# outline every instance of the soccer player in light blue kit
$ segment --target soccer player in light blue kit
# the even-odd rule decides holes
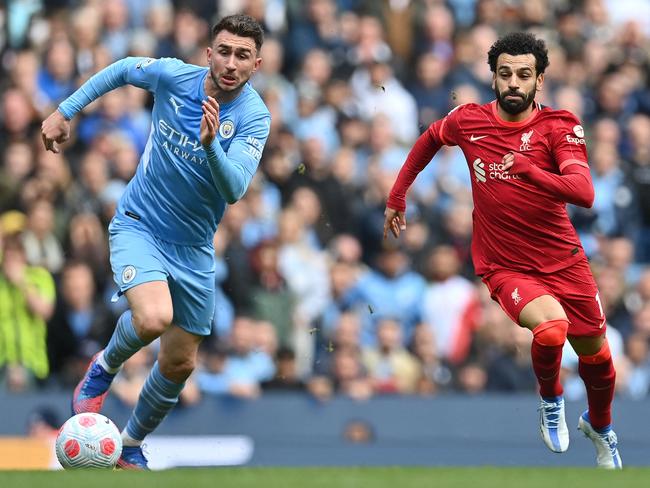
[[[233,204],[244,195],[258,165],[270,128],[270,114],[260,97],[247,81],[262,63],[259,55],[264,33],[254,18],[242,15],[224,17],[212,30],[211,46],[207,48],[208,68],[186,64],[175,59],[126,58],[97,73],[59,106],[42,124],[42,138],[47,149],[58,153],[57,144],[69,139],[71,118],[90,103],[112,89],[129,83],[154,93],[153,121],[150,135],[135,175],[129,184],[109,227],[111,267],[121,292],[126,295],[130,309],[120,317],[109,344],[94,357],[84,377],[74,391],[72,405],[73,413],[100,411],[112,380],[124,362],[142,347],[160,336],[160,352],[140,395],[138,402],[122,434],[124,447],[118,466],[127,469],[147,469],[147,461],[142,452],[141,441],[155,429],[177,402],[185,381],[194,369],[198,346],[203,337],[210,334],[214,304],[215,262],[212,240],[227,203]]]

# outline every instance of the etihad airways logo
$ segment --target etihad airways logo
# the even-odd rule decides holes
[[[162,146],[174,155],[182,158],[194,163],[203,164],[206,160],[204,151],[200,141],[190,137],[190,136],[179,131],[163,119],[159,119],[158,124],[158,128],[160,133],[165,139]]]
[[[519,175],[515,175],[509,174],[502,163],[489,163],[486,169],[486,164],[478,157],[472,164],[475,178],[477,183],[485,183],[488,178],[492,180],[516,180],[521,179]]]

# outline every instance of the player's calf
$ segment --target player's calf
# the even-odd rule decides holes
[[[533,330],[533,339],[531,350],[534,370],[539,383],[541,400],[539,409],[540,415],[539,419],[540,433],[545,444],[552,452],[561,453],[567,451],[569,444],[569,432],[566,424],[565,415],[564,400],[562,396],[563,390],[559,380],[562,353],[562,349],[567,337],[568,321],[564,319],[546,321],[536,326]]]
[[[563,346],[566,340],[569,322],[565,319],[545,321],[537,326],[533,329],[533,339],[531,347],[531,354],[534,371],[540,387],[540,395],[544,398],[552,398],[561,396],[563,392],[559,379]]]

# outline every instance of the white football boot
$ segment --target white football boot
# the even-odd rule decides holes
[[[543,441],[550,450],[557,453],[565,452],[569,446],[569,431],[566,424],[564,401],[562,395],[554,398],[541,398],[539,410],[540,414],[540,431]]]
[[[587,410],[579,417],[578,429],[593,442],[596,449],[597,456],[596,458],[598,467],[609,469],[622,469],[622,463],[617,446],[617,437],[614,431],[609,427],[600,432],[596,431],[592,426],[589,419]]]

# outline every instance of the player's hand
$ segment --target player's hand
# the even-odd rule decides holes
[[[201,120],[200,133],[200,138],[202,145],[207,146],[211,145],[215,137],[220,124],[219,119],[219,110],[220,110],[218,102],[212,97],[208,96],[208,98],[202,102],[202,107],[203,115]]]
[[[529,158],[522,154],[511,151],[505,154],[502,159],[503,170],[513,175],[526,175],[530,171],[531,167],[531,162]]]
[[[406,222],[405,213],[401,211],[396,210],[389,207],[386,207],[384,214],[385,216],[383,235],[383,237],[385,240],[388,236],[389,229],[396,239],[399,237],[401,231],[406,230]]]
[[[51,114],[42,122],[41,131],[42,139],[46,150],[52,151],[54,153],[59,153],[59,149],[54,143],[61,144],[68,140],[70,136],[70,121],[64,118],[63,114],[57,110],[56,110]]]

